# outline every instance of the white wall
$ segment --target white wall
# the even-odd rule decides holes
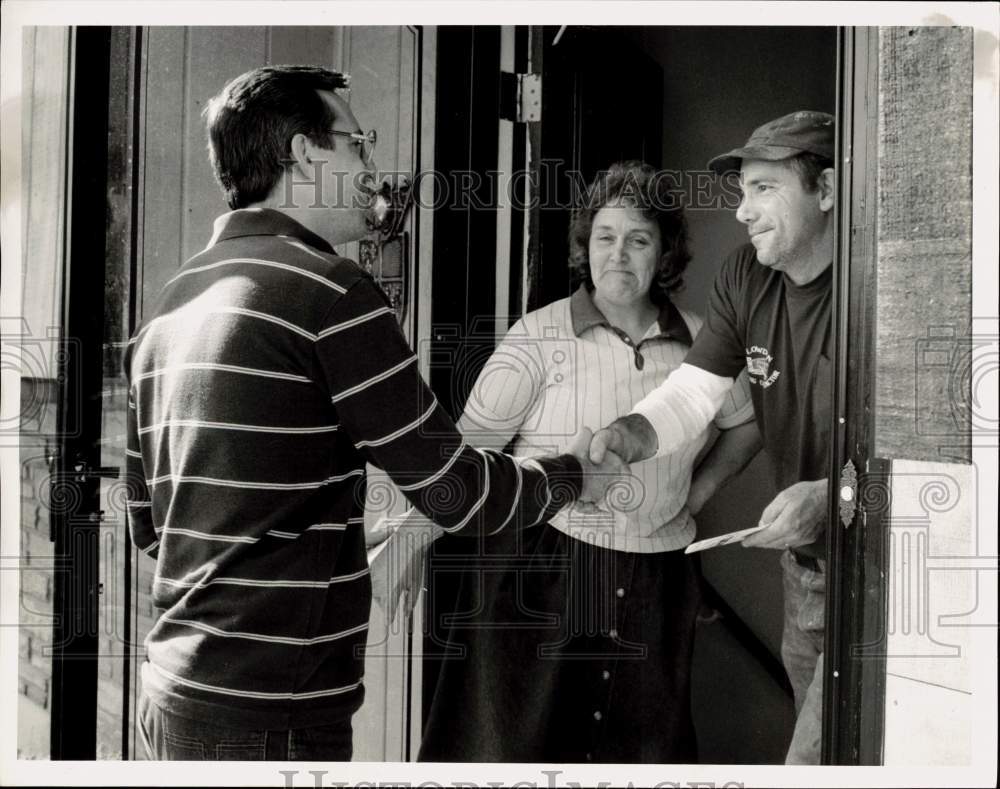
[[[885,765],[893,766],[936,765],[970,765],[974,710],[984,702],[974,696],[972,643],[975,628],[995,627],[996,617],[996,573],[988,571],[990,554],[995,568],[996,536],[977,534],[979,485],[975,466],[899,460],[893,462],[891,482],[891,512],[888,526],[890,595],[886,639]],[[980,661],[988,656],[976,653]]]

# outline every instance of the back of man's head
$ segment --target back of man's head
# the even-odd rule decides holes
[[[316,91],[331,91],[348,86],[349,78],[341,73],[314,66],[276,65],[253,69],[232,80],[208,102],[203,112],[206,121],[209,155],[215,176],[231,209],[243,208],[266,200],[281,176],[289,155],[289,143],[295,134],[303,133],[315,144],[325,147],[332,145],[330,132],[335,120],[332,110]]]

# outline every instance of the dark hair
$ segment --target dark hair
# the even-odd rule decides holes
[[[202,113],[206,120],[209,156],[215,176],[231,209],[242,208],[266,199],[279,179],[289,156],[289,142],[295,134],[303,133],[315,144],[330,148],[333,143],[329,132],[335,120],[334,114],[316,91],[347,87],[350,79],[341,73],[318,67],[294,65],[277,65],[253,69],[228,82],[220,93],[208,101]]]
[[[834,164],[832,160],[821,155],[808,152],[804,152],[784,161],[797,173],[804,189],[809,192],[816,192],[819,187],[819,177],[825,169],[833,168]]]
[[[659,228],[661,241],[661,254],[656,273],[651,283],[649,295],[652,302],[658,306],[667,302],[669,293],[680,288],[683,283],[683,273],[691,257],[687,245],[687,223],[676,190],[671,188],[667,173],[637,160],[614,163],[605,171],[601,171],[582,196],[581,204],[572,212],[569,230],[569,265],[574,289],[583,282],[590,291],[594,287],[590,272],[589,257],[589,244],[593,219],[598,210],[616,201],[638,208],[645,218],[656,222]]]

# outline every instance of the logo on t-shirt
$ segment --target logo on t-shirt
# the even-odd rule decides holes
[[[746,350],[747,368],[750,381],[766,388],[775,382],[780,375],[780,371],[771,369],[772,356],[766,347],[755,345]]]

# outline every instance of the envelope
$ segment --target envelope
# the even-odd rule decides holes
[[[765,528],[766,524],[753,527],[691,543],[685,549],[685,553],[692,553],[722,546],[737,542],[750,535]]]

